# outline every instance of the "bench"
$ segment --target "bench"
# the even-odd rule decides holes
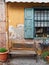
[[[13,41],[11,42],[12,44],[12,48],[10,49],[10,53],[8,54],[16,54],[18,56],[29,56],[30,55],[31,56],[36,55],[36,61],[37,59],[37,53],[36,44],[31,42],[27,43],[29,42],[17,42]]]

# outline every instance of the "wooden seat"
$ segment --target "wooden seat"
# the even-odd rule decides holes
[[[10,50],[10,54],[9,52],[10,56],[12,54],[16,54],[18,56],[27,56],[25,55],[30,56],[36,55],[35,58],[36,56],[36,60],[37,62],[37,54],[36,43],[28,42],[30,43],[26,42],[19,42],[21,41],[18,42],[12,41],[12,46]]]
[[[35,51],[25,50],[11,50],[10,54],[22,55],[33,55],[37,53]]]
[[[10,50],[10,54],[20,54],[25,55],[29,54],[27,55],[32,54],[37,54],[36,49],[36,44],[32,42],[27,43],[29,42],[24,42],[20,41],[22,42],[18,41],[20,42],[14,41],[12,41],[12,48]]]

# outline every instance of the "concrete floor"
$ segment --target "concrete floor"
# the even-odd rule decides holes
[[[8,60],[10,61],[3,63],[0,62],[0,65],[49,65],[49,64],[44,61],[41,59],[37,60],[39,61],[37,63],[35,58],[34,60],[33,57],[15,57],[17,58],[12,58]]]

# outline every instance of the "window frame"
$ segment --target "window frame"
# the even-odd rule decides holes
[[[34,8],[34,18],[35,18],[35,10],[39,10],[40,11],[40,10],[46,10],[48,12],[49,11],[49,8]],[[35,32],[34,38],[43,38],[43,37],[36,37],[36,31]],[[48,22],[47,22],[47,28],[48,28]],[[34,25],[35,25],[35,20],[34,20]],[[48,17],[48,15],[45,16]],[[49,37],[46,37],[46,38],[49,38]],[[44,22],[45,24],[46,22]],[[45,13],[48,14],[48,13]],[[36,27],[34,26],[34,27]],[[44,12],[44,11],[43,11]],[[47,19],[48,19],[48,18]],[[45,20],[44,20],[45,21]],[[48,20],[47,20],[48,21]],[[38,25],[38,24],[37,24]],[[41,24],[40,25],[41,25]],[[43,27],[44,27],[44,26]],[[39,28],[39,27],[38,27]],[[47,34],[47,33],[46,33]]]

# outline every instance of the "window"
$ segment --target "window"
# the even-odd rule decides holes
[[[34,36],[39,37],[44,37],[42,36],[47,37],[49,37],[49,10],[47,9],[48,10],[44,9],[35,9],[35,10],[34,14],[35,12],[34,16],[35,28],[35,33],[36,35]]]

